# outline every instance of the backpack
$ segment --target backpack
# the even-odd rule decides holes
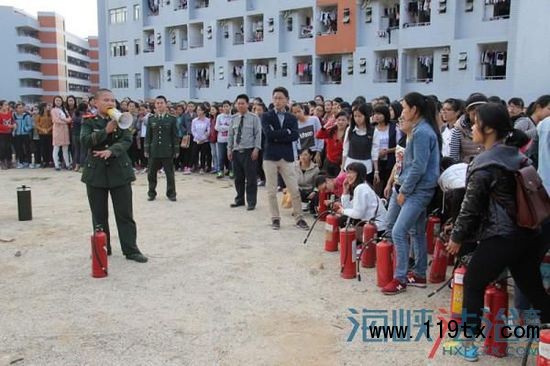
[[[536,229],[550,216],[550,198],[543,184],[542,180],[535,169],[532,165],[527,165],[519,169],[515,174],[516,186],[516,200],[517,208],[516,217],[518,226],[523,228]]]

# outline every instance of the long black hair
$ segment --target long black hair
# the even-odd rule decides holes
[[[437,101],[431,98],[432,97],[425,96],[417,92],[412,92],[405,95],[404,100],[410,108],[415,106],[420,116],[427,121],[433,130],[437,137],[439,148],[440,154],[442,147],[442,139],[440,131],[437,123],[436,116],[436,105]]]
[[[347,172],[351,171],[356,172],[357,176],[353,185],[350,189],[349,194],[350,194],[350,198],[353,199],[353,194],[355,189],[358,185],[366,182],[367,175],[367,171],[365,165],[361,163],[357,162],[354,162],[349,164],[346,168]]]
[[[394,122],[398,120],[401,115],[402,111],[402,107],[400,102],[396,100],[390,104],[391,109],[393,109],[395,117]]]
[[[375,114],[379,114],[383,115],[384,119],[384,123],[385,125],[389,125],[390,123],[390,111],[387,105],[385,104],[377,104],[374,108],[373,113]]]
[[[369,134],[369,130],[373,130],[373,128],[371,124],[370,123],[370,118],[373,114],[373,109],[370,103],[363,103],[358,106],[356,110],[357,111],[365,116],[365,127],[367,131]],[[350,125],[348,131],[347,137],[349,140],[349,134],[353,132],[357,125],[354,118],[352,113],[351,118],[351,120]]]
[[[45,112],[47,107],[47,103],[43,102],[39,104],[38,110],[38,114],[41,116],[43,116]]]
[[[498,141],[499,140],[503,140],[506,145],[518,147],[518,148],[522,147],[529,142],[528,136],[522,131],[514,129],[512,121],[510,117],[506,106],[500,103],[487,103],[476,108],[477,123],[481,129],[487,128],[491,128],[496,131]]]

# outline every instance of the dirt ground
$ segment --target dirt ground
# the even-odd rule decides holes
[[[232,181],[215,179],[212,175],[176,176],[178,200],[175,204],[164,197],[165,179],[160,180],[157,201],[146,201],[147,180],[140,174],[134,185],[134,211],[138,229],[138,245],[151,260],[146,264],[138,264],[122,258],[116,232],[113,228],[113,255],[109,260],[109,276],[104,279],[91,278],[90,237],[92,227],[85,189],[77,173],[39,169],[1,171],[0,181],[0,365],[383,365],[466,365],[459,357],[444,355],[440,348],[434,359],[427,359],[434,342],[362,342],[361,330],[352,342],[346,341],[352,329],[349,308],[389,311],[400,309],[410,310],[448,308],[450,296],[448,288],[430,299],[427,295],[436,285],[423,289],[409,288],[406,293],[392,297],[382,295],[376,285],[375,269],[362,270],[362,282],[341,279],[339,275],[339,253],[324,253],[322,244],[324,225],[318,225],[306,246],[302,244],[306,233],[295,228],[289,210],[283,210],[282,229],[278,232],[271,231],[264,187],[259,189],[258,209],[252,212],[228,207],[234,196]],[[32,186],[33,221],[17,221],[16,187],[23,184]],[[504,359],[482,356],[478,365],[518,365],[521,359],[516,355]],[[111,209],[111,226],[115,227]]]

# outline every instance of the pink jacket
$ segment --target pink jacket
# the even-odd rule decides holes
[[[52,142],[53,146],[66,146],[70,145],[69,124],[71,122],[71,118],[66,115],[60,108],[54,108],[51,110],[51,114],[53,125]]]

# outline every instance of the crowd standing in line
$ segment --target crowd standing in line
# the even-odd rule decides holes
[[[452,97],[440,102],[436,96],[411,93],[394,102],[383,96],[369,101],[359,96],[351,104],[340,98],[326,100],[320,95],[305,103],[293,102],[287,88],[274,88],[270,103],[242,94],[233,101],[226,100],[220,103],[171,102],[159,95],[153,103],[124,99],[115,107],[134,116],[132,126],[121,134],[106,115],[106,108],[116,105],[108,90],[79,103],[74,97],[57,97],[36,107],[0,100],[0,169],[51,167],[79,171],[84,166],[83,181],[87,183],[94,223],[106,221],[106,192],[110,190],[121,200],[115,211],[127,218],[117,223],[124,236],[123,250],[128,259],[145,262],[135,243],[135,224],[131,218],[131,183],[135,173],[148,172],[149,200],[155,199],[157,174],[167,175],[167,198],[176,201],[174,175],[178,172],[187,175],[213,173],[219,179],[235,179],[236,196],[230,207],[246,206],[249,211],[256,209],[258,188],[264,185],[273,229],[280,230],[281,218],[277,193],[283,191],[288,196],[296,228],[307,230],[306,212],[316,216],[320,191],[341,202],[335,208],[344,223],[374,220],[380,233],[389,237],[396,247],[396,268],[393,280],[381,290],[386,295],[401,294],[409,287],[425,288],[428,263],[425,229],[427,216],[433,209],[446,204],[441,197],[441,174],[455,164],[468,165],[462,189],[454,194],[453,214],[447,214],[453,229],[446,249],[452,254],[472,254],[464,284],[464,310],[473,317],[464,320],[474,331],[479,328],[484,288],[508,267],[516,284],[516,306],[522,309],[533,307],[540,311],[540,322],[550,323],[550,298],[543,286],[539,266],[550,245],[549,223],[545,221],[537,231],[520,228],[515,221],[514,174],[526,161],[537,168],[546,189],[550,191],[550,96],[544,95],[527,106],[521,98],[512,98],[506,102],[497,97],[474,92],[464,100]],[[121,186],[105,187],[99,173],[90,169],[103,159],[120,158],[127,155],[128,163]],[[97,136],[88,124],[95,124],[117,148],[112,154],[98,145]],[[464,356],[471,361],[478,359],[475,348],[470,347]],[[92,203],[92,197],[101,197],[102,207]],[[95,104],[99,97],[101,102],[98,110]]]

